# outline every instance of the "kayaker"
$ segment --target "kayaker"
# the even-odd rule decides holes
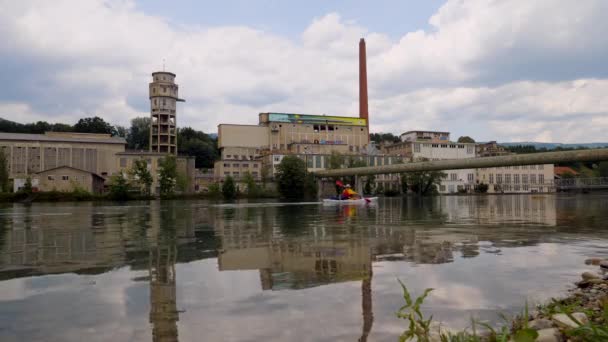
[[[348,185],[345,185],[344,189],[341,195],[341,200],[355,199],[359,199],[361,197],[351,188],[350,184],[346,184]]]

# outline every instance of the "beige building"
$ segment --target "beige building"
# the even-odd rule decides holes
[[[176,116],[177,102],[182,102],[185,100],[178,98],[178,86],[175,82],[175,74],[163,71],[161,72],[156,72],[152,74],[153,80],[149,85],[149,96],[151,108],[150,152],[162,153],[177,154],[177,133]]]
[[[167,157],[167,153],[142,152],[129,151],[125,152],[117,153],[116,158],[116,162],[118,171],[126,175],[133,167],[136,160],[145,160],[148,166],[148,170],[152,175],[153,179],[152,188],[152,193],[156,194],[160,193],[159,174],[159,160]],[[176,158],[177,170],[179,176],[185,181],[185,192],[191,193],[194,192],[196,183],[195,178],[195,162],[194,157],[186,157],[178,156]]]
[[[68,132],[47,132],[43,134],[0,133],[0,148],[8,159],[9,178],[13,179],[30,177],[40,172],[62,166],[68,166],[87,171],[106,177],[117,171],[115,160],[116,153],[125,152],[125,138],[113,137],[109,134],[74,133]]]
[[[491,141],[486,143],[480,143],[476,144],[476,148],[477,156],[480,157],[499,156],[513,154],[507,150],[502,146],[498,145],[497,141]]]
[[[554,164],[546,164],[544,165],[531,165],[490,168],[485,168],[477,169],[476,179],[478,183],[489,184],[488,193],[509,193],[548,192],[555,192],[553,181],[554,169]]]
[[[52,191],[71,192],[78,189],[81,189],[94,194],[100,194],[103,192],[105,179],[99,175],[88,171],[66,166],[62,166],[55,168],[46,170],[37,173],[34,177],[37,181],[37,187],[39,191]]]

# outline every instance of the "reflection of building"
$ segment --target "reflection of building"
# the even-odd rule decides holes
[[[178,331],[177,322],[179,318],[176,301],[176,282],[175,265],[177,258],[177,250],[176,246],[170,244],[166,245],[162,244],[150,250],[149,262],[150,288],[150,312],[149,316],[150,322],[153,326],[152,334],[154,342],[161,342],[178,341]]]

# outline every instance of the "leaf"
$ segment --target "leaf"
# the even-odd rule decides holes
[[[517,331],[513,337],[513,341],[516,342],[534,342],[538,336],[538,332],[533,329],[522,329]]]
[[[399,282],[403,290],[403,296],[407,304],[407,306],[403,306],[406,308],[411,306],[412,304],[412,300],[410,295],[406,287],[400,279],[398,279]]]

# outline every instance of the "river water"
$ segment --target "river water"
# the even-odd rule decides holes
[[[399,278],[415,296],[427,288],[434,288],[422,310],[451,327],[466,327],[472,318],[497,323],[499,313],[515,313],[522,309],[526,300],[532,304],[564,293],[585,269],[584,259],[593,256],[608,256],[608,194],[578,195],[537,195],[442,197],[419,199],[382,198],[377,205],[344,207],[305,203],[240,202],[225,204],[203,201],[157,201],[126,204],[96,203],[11,204],[0,207],[0,341],[396,341],[406,324],[394,315],[403,302]]]

